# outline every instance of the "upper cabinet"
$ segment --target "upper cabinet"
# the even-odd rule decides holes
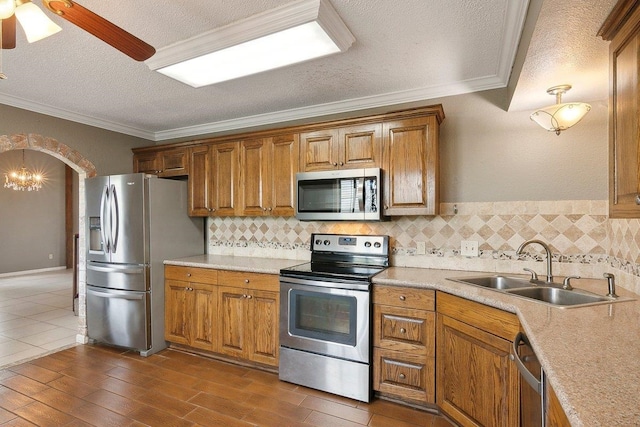
[[[373,123],[300,133],[300,168],[302,172],[328,170],[363,168],[381,167],[382,143],[381,139],[382,123]]]
[[[598,33],[605,41],[611,41],[610,48],[609,147],[609,212],[611,218],[640,218],[640,138],[639,131],[640,95],[638,82],[640,47],[640,6],[636,5],[636,1],[621,0],[615,6]]]
[[[422,117],[412,118],[384,122],[383,130],[384,134],[384,174],[383,179],[385,183],[384,200],[384,215],[436,215],[439,211],[439,168],[438,153],[439,131],[439,119],[435,114]]]
[[[187,148],[176,148],[150,152],[143,152],[134,154],[134,165],[133,169],[135,174],[139,172],[156,175],[160,177],[172,177],[187,176],[189,171],[189,157]]]

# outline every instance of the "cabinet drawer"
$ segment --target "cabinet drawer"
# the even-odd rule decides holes
[[[435,311],[435,291],[422,289],[400,287],[373,285],[373,303],[401,307]]]
[[[374,348],[374,390],[405,400],[410,400],[420,404],[435,403],[435,358],[422,355],[414,355],[396,351]]]
[[[187,267],[169,265],[165,265],[165,279],[177,280],[211,284],[217,284],[218,280],[218,270],[205,268]]]
[[[279,292],[279,276],[274,274],[253,273],[223,270],[219,272],[218,277],[219,283],[228,286],[270,291]]]
[[[435,356],[435,312],[379,305],[375,303],[374,308],[374,346],[388,349],[397,350],[430,356]]]

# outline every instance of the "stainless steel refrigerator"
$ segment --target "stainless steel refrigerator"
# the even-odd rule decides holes
[[[189,217],[187,211],[187,182],[159,178],[140,173],[91,178],[85,181],[87,237],[86,263],[87,303],[87,323],[89,340],[136,350],[144,357],[167,347],[164,338],[164,260],[205,253],[205,244],[203,220]]]

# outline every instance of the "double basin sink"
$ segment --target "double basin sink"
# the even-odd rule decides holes
[[[551,284],[540,281],[536,281],[513,277],[498,275],[487,276],[455,278],[449,278],[449,280],[481,287],[544,303],[561,308],[579,307],[592,305],[625,301],[631,300],[627,298],[614,298],[600,295],[582,290],[576,289],[570,290],[564,289],[558,284]]]

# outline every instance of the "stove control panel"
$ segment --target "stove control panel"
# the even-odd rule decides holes
[[[382,235],[354,235],[332,234],[312,234],[312,243],[311,248],[313,252],[326,252],[355,254],[378,255],[388,256],[389,249],[388,246],[388,236]]]

